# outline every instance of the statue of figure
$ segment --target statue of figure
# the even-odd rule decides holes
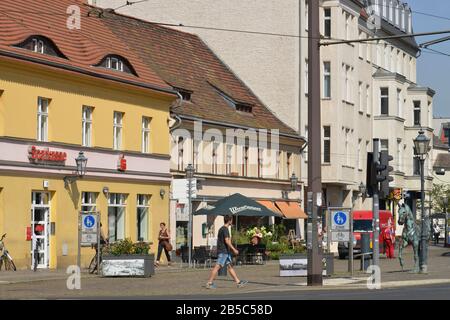
[[[412,245],[414,253],[414,259],[415,265],[413,270],[414,274],[419,272],[419,247],[421,231],[420,226],[416,224],[415,219],[411,210],[408,205],[404,203],[402,204],[399,203],[398,222],[399,225],[404,225],[401,241],[399,243],[399,261],[403,272],[404,269],[403,258],[402,256],[403,249],[410,244]]]

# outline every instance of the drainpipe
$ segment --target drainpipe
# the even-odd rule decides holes
[[[170,119],[174,118],[176,121],[175,123],[169,130],[170,133],[177,129],[181,126],[182,122],[181,118],[175,113],[171,111],[170,118]],[[179,98],[177,104],[174,108],[180,107],[183,102],[183,98],[181,94],[178,91],[176,92]]]

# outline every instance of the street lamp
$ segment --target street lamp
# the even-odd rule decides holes
[[[444,209],[445,223],[445,231],[444,242],[444,246],[447,247],[449,245],[448,240],[448,218],[447,209],[449,200],[447,196],[444,196],[442,200]]]
[[[195,169],[192,164],[189,164],[185,169],[186,179],[187,177],[188,183],[188,197],[189,209],[188,236],[188,256],[189,268],[191,267],[192,255],[192,180],[194,175]]]
[[[75,159],[76,165],[76,173],[72,175],[69,176],[65,176],[64,179],[65,187],[68,187],[68,185],[83,177],[86,173],[86,169],[88,158],[85,157],[83,151],[80,151],[77,158]]]
[[[296,173],[292,173],[292,176],[290,177],[291,189],[292,191],[296,191],[297,189],[298,181],[298,177],[294,174]]]
[[[429,227],[428,218],[425,214],[425,190],[424,186],[425,182],[424,173],[424,163],[429,149],[430,139],[424,135],[424,131],[420,130],[418,136],[413,140],[414,144],[415,154],[420,163],[421,189],[421,239],[419,257],[420,273],[427,273],[428,243],[428,239],[427,239],[429,235],[427,231]]]

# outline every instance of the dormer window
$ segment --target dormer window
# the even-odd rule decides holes
[[[28,38],[25,41],[13,46],[22,48],[36,53],[41,54],[59,57],[67,59],[61,51],[57,47],[53,42],[53,41],[46,37],[38,35],[35,35]]]
[[[108,57],[106,61],[106,67],[114,70],[124,72],[123,63],[119,58],[115,57]]]
[[[116,55],[107,55],[98,65],[94,65],[97,67],[101,67],[112,70],[120,72],[123,72],[135,75],[137,76],[137,75],[134,69],[128,61],[124,58],[120,56]]]
[[[218,93],[230,107],[234,108],[237,111],[247,113],[252,113],[252,105],[245,102],[237,101],[217,88],[218,87],[213,86],[214,88]]]
[[[191,101],[192,96],[193,92],[193,91],[185,89],[179,88],[174,88],[182,97],[183,101]]]

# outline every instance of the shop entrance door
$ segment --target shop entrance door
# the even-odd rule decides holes
[[[36,254],[38,259],[37,268],[44,269],[49,267],[49,226],[50,204],[50,194],[47,192],[32,192],[31,224],[32,231],[31,252],[31,267],[33,270]]]

